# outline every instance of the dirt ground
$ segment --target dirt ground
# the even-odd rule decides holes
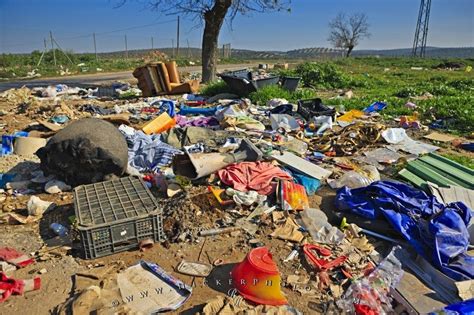
[[[12,296],[5,302],[0,304],[0,314],[18,314],[25,311],[31,314],[43,314],[56,313],[60,305],[73,295],[73,277],[76,273],[110,265],[116,273],[142,260],[158,264],[168,272],[189,285],[193,285],[193,292],[189,300],[173,314],[194,314],[200,311],[207,301],[218,295],[227,295],[230,286],[225,285],[229,278],[229,273],[234,264],[241,262],[252,247],[265,245],[270,251],[282,277],[282,290],[288,299],[289,304],[304,314],[326,313],[335,293],[327,294],[314,294],[314,287],[309,282],[307,287],[293,288],[285,282],[288,276],[297,275],[314,281],[316,273],[301,256],[289,262],[282,262],[292,251],[293,243],[269,236],[276,228],[270,217],[262,219],[255,235],[251,236],[242,231],[204,238],[196,237],[198,230],[216,227],[217,223],[227,219],[230,212],[216,205],[214,200],[206,190],[206,183],[196,187],[187,188],[184,193],[167,200],[155,190],[151,190],[159,199],[165,213],[164,226],[168,239],[177,238],[173,229],[179,226],[179,231],[185,235],[184,242],[167,242],[155,245],[148,251],[131,250],[92,260],[83,260],[76,234],[72,233],[72,240],[56,237],[49,229],[50,223],[57,222],[69,226],[69,217],[74,214],[72,192],[66,192],[56,195],[43,194],[41,187],[33,185],[33,194],[44,200],[55,202],[57,207],[43,216],[38,222],[26,224],[8,224],[9,213],[27,215],[26,204],[31,196],[5,194],[0,201],[0,247],[12,247],[36,258],[35,263],[13,272],[14,278],[27,279],[40,275],[42,284],[40,290],[26,293],[22,296]],[[2,133],[10,133],[23,129],[40,119],[49,119],[52,115],[66,112],[75,119],[88,116],[76,110],[79,104],[97,104],[107,107],[116,104],[126,104],[128,101],[100,102],[93,100],[79,101],[72,99],[65,102],[35,104],[29,98],[30,104],[22,109],[25,96],[20,95],[12,101],[0,103]],[[29,180],[34,171],[39,169],[39,159],[34,156],[24,157],[9,155],[0,158],[0,173],[17,173],[17,180]],[[325,212],[332,224],[339,225],[342,217],[334,212],[334,201],[335,191],[326,186],[310,199],[310,206],[319,207]],[[195,278],[178,273],[175,268],[182,259],[212,264],[218,260],[222,261],[207,278]],[[389,243],[370,238],[368,242],[383,254],[390,247]],[[374,225],[374,230],[390,236],[386,225]],[[461,154],[447,146],[440,151],[455,154]],[[366,257],[353,265],[367,265]],[[341,281],[342,288],[346,289],[350,281]],[[395,167],[384,176],[396,173]],[[249,210],[243,210],[244,215],[250,214]]]
[[[15,277],[27,279],[40,275],[41,269],[48,271],[41,275],[42,286],[40,290],[27,293],[23,296],[13,296],[0,305],[0,314],[19,314],[25,309],[34,314],[47,314],[52,312],[72,294],[73,275],[81,271],[92,269],[96,266],[116,265],[119,272],[121,266],[131,266],[141,260],[157,263],[167,271],[189,285],[194,282],[193,292],[190,299],[178,310],[171,314],[194,314],[201,309],[206,301],[219,294],[226,294],[230,288],[226,283],[230,277],[229,272],[234,264],[242,261],[251,248],[245,233],[237,232],[230,235],[223,235],[197,239],[193,243],[165,244],[157,244],[151,249],[145,252],[133,250],[91,260],[83,260],[78,252],[69,250],[55,244],[58,239],[53,237],[47,229],[50,221],[62,222],[73,213],[71,202],[72,198],[71,193],[63,193],[62,196],[53,196],[46,194],[37,194],[42,199],[56,202],[60,206],[44,217],[40,222],[26,225],[0,225],[0,246],[13,247],[26,253],[34,254],[37,258],[37,262],[14,272]],[[287,263],[282,262],[292,249],[291,243],[269,237],[268,233],[260,233],[254,237],[269,248],[284,280],[289,275],[310,275],[299,258]],[[222,260],[222,265],[216,268],[208,278],[194,278],[173,271],[182,259],[189,261],[199,261],[211,264],[218,259]],[[316,310],[309,308],[308,303],[312,300],[285,286],[283,291],[289,300],[289,304],[305,314],[315,314]],[[209,225],[208,212],[213,209],[198,209],[204,213],[196,217],[195,226]],[[25,209],[28,196],[23,196],[14,202],[16,209]],[[331,199],[330,191],[328,190],[325,198]],[[10,204],[8,199],[3,205]],[[272,229],[267,229],[269,234]]]

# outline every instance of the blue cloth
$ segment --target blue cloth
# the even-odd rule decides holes
[[[354,213],[372,219],[383,217],[410,243],[419,254],[428,260],[445,274],[455,280],[466,280],[474,278],[474,258],[466,253],[469,243],[469,235],[466,227],[471,218],[471,211],[463,202],[456,202],[445,205],[437,201],[434,196],[429,196],[420,190],[399,182],[377,181],[366,187],[355,189],[344,187],[337,191],[336,202],[337,209]]]
[[[474,150],[474,142],[469,142],[471,143],[463,143],[459,146],[465,150],[473,152]]]
[[[125,137],[128,145],[128,164],[141,172],[155,172],[159,170],[159,168],[171,164],[173,157],[177,154],[181,154],[183,152],[165,143],[160,140],[160,135],[147,135],[142,132],[126,126],[121,125],[119,129]]]
[[[5,184],[9,182],[13,181],[14,177],[15,179],[16,174],[6,174],[0,173],[0,188],[5,188]]]
[[[159,113],[157,114],[161,114],[163,112],[167,112],[171,118],[175,116],[175,103],[173,100],[169,100],[163,99],[162,100],[158,100],[151,103],[150,106],[157,107],[159,108]]]
[[[301,185],[305,188],[307,194],[310,195],[314,195],[321,185],[320,181],[317,179],[306,175],[293,169],[287,168],[282,168],[293,177],[294,182]]]

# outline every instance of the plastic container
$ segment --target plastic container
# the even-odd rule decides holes
[[[331,188],[336,189],[340,188],[345,186],[349,188],[358,188],[365,187],[369,185],[375,181],[380,180],[380,175],[376,167],[371,165],[366,166],[362,167],[362,173],[354,171],[350,171],[346,173],[340,178],[330,183]]]
[[[333,121],[335,121],[335,113],[336,113],[335,109],[327,107],[327,106],[322,104],[322,101],[319,97],[314,99],[300,100],[298,102],[298,107],[297,112],[307,120],[309,120],[315,116],[329,116],[333,117]]]
[[[172,127],[176,125],[176,120],[171,117],[170,116],[167,112],[164,112],[151,121],[146,124],[142,127],[142,131],[146,134],[157,134],[172,128]]]
[[[227,72],[219,75],[225,83],[229,86],[232,91],[241,96],[246,96],[252,92],[254,92],[263,87],[269,85],[277,84],[280,79],[278,76],[271,76],[263,78],[254,78],[251,72],[245,69],[246,70],[242,70]]]
[[[62,237],[67,236],[69,232],[67,228],[61,224],[57,223],[53,223],[50,225],[50,229],[57,235]]]
[[[37,150],[45,146],[47,142],[47,139],[34,137],[17,137],[14,141],[14,150],[15,154],[19,155],[24,156],[34,155]]]
[[[256,92],[256,88],[255,86],[250,79],[245,78],[241,77],[224,74],[221,75],[222,80],[226,83],[233,92],[241,96],[246,96],[252,92]]]
[[[87,259],[95,258],[131,249],[137,248],[140,241],[146,239],[151,239],[156,243],[164,240],[162,220],[162,213],[155,198],[141,179],[132,177],[125,177],[121,179],[79,186],[74,189],[74,206],[78,224],[77,228],[80,234],[84,256]]]
[[[253,80],[253,82],[257,90],[263,87],[270,85],[274,85],[278,83],[280,79],[278,76],[272,76],[270,77],[258,79]]]
[[[192,107],[183,105],[181,105],[180,110],[178,114],[183,116],[188,115],[196,115],[211,116],[215,115],[219,107],[201,108]]]
[[[251,250],[243,261],[235,266],[232,272],[232,278],[234,286],[244,298],[258,304],[277,305],[283,305],[287,304],[287,300],[280,290],[280,286],[281,278],[276,265],[273,261],[272,256],[266,247],[260,247]]]
[[[282,77],[281,80],[281,87],[289,91],[293,92],[296,90],[301,79],[301,77]]]

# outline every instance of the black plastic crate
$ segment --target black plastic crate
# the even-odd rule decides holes
[[[335,109],[327,107],[326,105],[322,104],[322,100],[319,98],[314,98],[316,99],[299,100],[298,103],[297,113],[304,117],[306,120],[310,120],[313,116],[329,116],[333,117],[333,121],[335,121],[335,113],[336,113]]]
[[[153,239],[156,243],[164,240],[162,213],[155,198],[141,179],[132,177],[125,177],[120,179],[79,186],[74,189],[74,206],[85,259],[96,258],[138,247],[140,241],[146,239]]]

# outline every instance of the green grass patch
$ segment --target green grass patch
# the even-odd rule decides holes
[[[467,156],[463,156],[459,155],[444,153],[445,154],[441,154],[441,155],[454,161],[458,163],[471,169],[474,169],[474,158],[471,158]]]
[[[200,93],[206,96],[212,96],[223,93],[232,93],[234,94],[229,87],[224,81],[218,80],[219,81],[214,81],[207,84],[200,89]]]
[[[300,99],[307,99],[314,98],[316,94],[314,90],[306,88],[299,89],[293,92],[284,89],[277,85],[268,85],[270,86],[265,86],[255,92],[250,93],[249,97],[252,102],[259,105],[266,105],[268,101],[274,98],[281,98],[285,99],[291,103],[296,103]]]

